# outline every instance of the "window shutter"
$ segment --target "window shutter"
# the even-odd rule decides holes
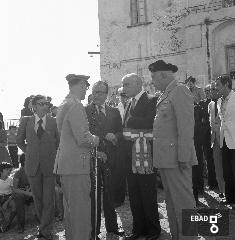
[[[233,47],[229,47],[228,50],[228,70],[229,72],[234,71],[235,71],[235,46]]]
[[[145,22],[146,20],[146,13],[145,4],[145,0],[137,0],[138,2],[138,22],[141,23]]]
[[[131,24],[133,25],[138,23],[138,19],[137,6],[137,1],[139,0],[131,0]]]

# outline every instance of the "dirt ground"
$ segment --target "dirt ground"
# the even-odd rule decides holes
[[[5,233],[0,233],[0,239],[7,240],[22,240],[26,239],[31,240],[36,240],[35,234],[37,233],[37,228],[36,224],[32,222],[28,222],[26,226],[25,234],[18,234],[14,225],[12,229]],[[164,193],[161,189],[158,192],[158,208],[160,216],[160,220],[162,229],[162,234],[159,240],[169,240],[171,239],[169,226],[167,216],[166,208],[164,198]],[[132,227],[132,216],[130,211],[129,202],[127,198],[124,205],[116,209],[118,217],[118,222],[119,226],[125,230],[126,234],[130,234]],[[230,208],[219,204],[219,200],[218,193],[214,191],[205,190],[205,194],[200,198],[201,206],[206,208],[210,207],[211,208],[218,208],[225,209]],[[230,236],[226,237],[208,237],[206,238],[202,237],[198,237],[198,239],[203,240],[235,240],[235,211],[231,210],[230,217]],[[65,240],[63,224],[62,222],[56,222],[54,229],[54,240]],[[119,239],[120,240],[125,238],[118,237],[110,234],[106,234],[104,223],[104,219],[102,216],[102,223],[101,232],[100,236],[102,240],[115,240]]]

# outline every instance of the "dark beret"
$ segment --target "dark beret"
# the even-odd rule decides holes
[[[88,78],[89,80],[90,76],[83,75],[69,74],[66,76],[66,81],[67,79],[68,83],[72,81],[85,81],[88,86],[90,85],[88,82]]]
[[[174,73],[178,71],[178,67],[172,64],[164,62],[163,60],[159,60],[149,65],[148,68],[150,72],[165,71],[172,71]]]

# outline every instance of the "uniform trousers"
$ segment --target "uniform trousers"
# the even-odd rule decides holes
[[[91,236],[91,205],[90,192],[91,190],[90,175],[88,174],[76,175],[61,175],[61,185],[63,193],[64,199],[64,212],[65,228],[65,232],[66,240],[90,240]]]
[[[172,240],[187,240],[198,239],[191,236],[183,236],[182,231],[182,209],[194,209],[196,207],[192,189],[192,171],[191,167],[182,172],[177,168],[163,168],[159,169],[165,193],[166,199],[166,206],[169,224],[172,237]]]

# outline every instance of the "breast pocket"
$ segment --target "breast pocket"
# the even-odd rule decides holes
[[[164,120],[167,120],[172,118],[172,106],[170,101],[168,100],[164,101],[163,101],[159,107],[159,110],[158,108],[157,113],[158,117]]]

